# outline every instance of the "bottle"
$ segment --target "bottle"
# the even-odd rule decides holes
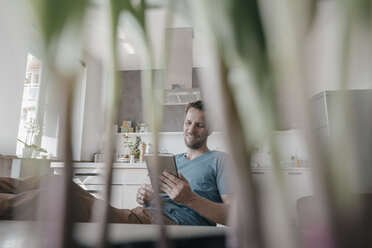
[[[298,156],[297,151],[298,150],[296,150],[294,158],[294,167],[299,168],[297,167],[301,167],[301,161]]]
[[[140,153],[139,160],[140,162],[144,162],[144,156],[146,148],[146,144],[143,142],[142,142],[139,147]]]

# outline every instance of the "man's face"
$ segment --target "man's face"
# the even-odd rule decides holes
[[[186,146],[193,149],[197,149],[201,147],[205,143],[208,136],[209,135],[207,126],[206,125],[206,121],[204,116],[204,112],[198,109],[194,108],[190,108],[187,113],[185,118],[183,130],[184,134],[184,139]]]

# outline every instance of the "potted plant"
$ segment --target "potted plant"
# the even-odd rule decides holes
[[[129,139],[129,136],[125,134],[123,134],[124,140],[124,145],[128,150],[130,158],[130,163],[134,163],[135,158],[138,158],[140,153],[139,146],[141,142],[141,138],[140,136],[136,136],[135,139],[135,141]]]
[[[38,153],[42,152],[47,154],[47,150],[35,144],[35,140],[40,131],[40,126],[36,123],[35,119],[31,118],[27,123],[25,127],[26,133],[27,133],[26,140],[24,141],[20,139],[16,139],[24,145],[22,157],[26,158],[37,157]]]

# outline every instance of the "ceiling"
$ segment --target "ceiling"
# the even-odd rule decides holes
[[[102,4],[95,4],[88,9],[85,21],[85,49],[87,53],[98,60],[105,58],[104,54],[108,51],[109,37],[108,21],[107,14],[107,8]],[[119,22],[118,39],[118,48],[119,70],[139,70],[147,67],[142,62],[147,60],[142,59],[144,50],[138,35],[137,31],[133,26],[133,20],[127,16],[122,15]],[[150,67],[157,69],[162,67],[162,48],[164,41],[166,11],[166,7],[150,8],[146,12],[146,25],[149,42],[154,52],[154,65]],[[205,63],[205,59],[202,55],[202,45],[203,35],[194,28],[193,51],[193,67],[202,67]],[[175,28],[188,27],[192,27],[190,18],[181,12],[177,12],[174,16],[174,21],[167,27]]]

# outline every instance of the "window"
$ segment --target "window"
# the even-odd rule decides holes
[[[48,155],[56,157],[58,156],[60,114],[55,102],[56,100],[53,96],[55,89],[51,79],[48,77],[48,73],[42,73],[42,60],[32,54],[28,54],[24,83],[24,87],[18,134],[18,141],[16,151],[17,156],[23,155],[24,142],[30,145],[35,145],[42,148],[47,151]],[[85,98],[86,76],[87,70],[84,62],[80,62],[80,70],[75,87],[74,107],[72,119],[73,123],[73,134],[74,154],[78,154],[76,159],[80,159],[82,141],[84,109]],[[47,154],[38,154],[42,156]],[[34,156],[38,152],[34,152]],[[34,130],[33,134],[31,130]]]
[[[30,144],[37,144],[38,139],[37,135],[32,136],[27,129],[27,123],[30,123],[30,121],[35,120],[37,124],[36,118],[40,88],[40,86],[41,60],[33,55],[28,53],[27,59],[27,63],[24,83],[24,87],[22,103],[20,121],[18,133],[18,139],[19,139]],[[17,142],[17,147],[16,154],[20,155],[24,146],[21,142]]]

